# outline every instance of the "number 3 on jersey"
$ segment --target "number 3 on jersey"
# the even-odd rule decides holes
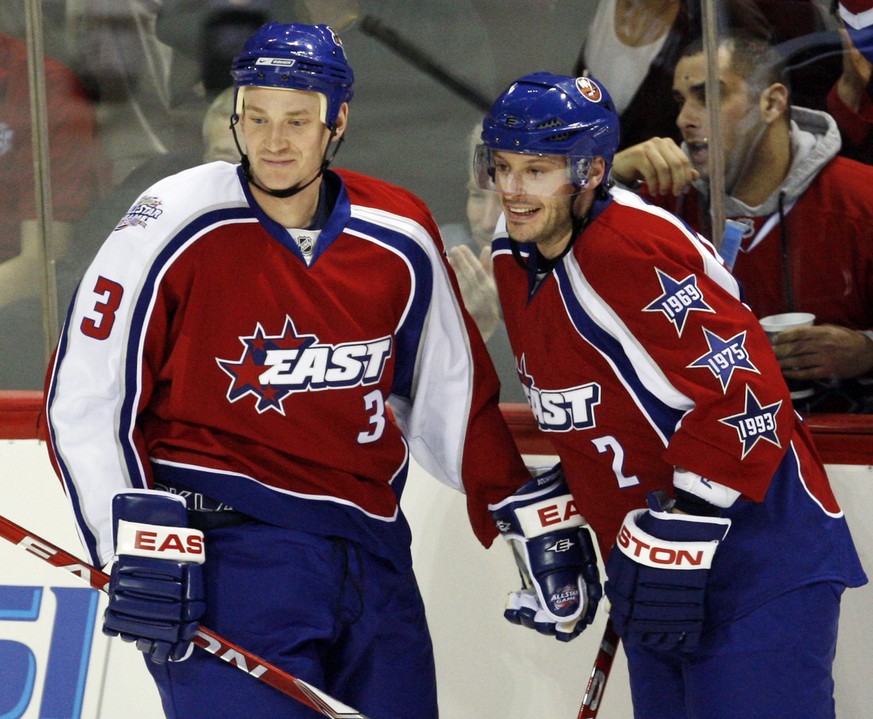
[[[376,389],[370,392],[364,396],[365,410],[370,413],[369,424],[373,426],[368,432],[360,432],[357,437],[358,443],[363,444],[375,442],[382,436],[385,426],[385,405],[383,396],[381,390]]]
[[[104,340],[108,338],[113,327],[117,311],[120,305],[123,294],[123,287],[116,282],[101,276],[97,279],[93,292],[102,299],[95,303],[94,310],[100,316],[96,319],[87,316],[82,320],[81,330],[85,335],[98,340]]]

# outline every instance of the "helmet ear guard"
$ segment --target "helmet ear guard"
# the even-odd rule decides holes
[[[478,144],[474,151],[473,166],[473,175],[477,185],[480,189],[493,190],[495,189],[494,185],[495,171],[493,159],[493,154],[490,148],[484,144]]]
[[[594,158],[588,157],[571,158],[571,176],[573,183],[583,189],[587,188],[589,181],[589,171]]]

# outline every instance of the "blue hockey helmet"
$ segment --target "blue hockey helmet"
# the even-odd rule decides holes
[[[247,40],[240,54],[234,59],[231,72],[237,89],[254,86],[317,92],[326,98],[325,124],[330,128],[335,125],[341,105],[353,97],[354,73],[349,65],[340,39],[329,26],[322,24],[316,25],[270,22],[259,29]]]
[[[588,169],[593,158],[602,157],[609,173],[619,140],[619,119],[612,100],[604,87],[595,78],[566,76],[543,72],[537,72],[523,77],[513,83],[500,95],[483,121],[482,144],[476,163],[477,176],[482,186],[493,178],[492,153],[496,151],[543,155],[567,155],[570,161],[571,181],[582,189],[588,185]]]

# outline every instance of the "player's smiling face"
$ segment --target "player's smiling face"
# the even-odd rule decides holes
[[[322,104],[319,94],[313,92],[257,87],[249,87],[245,89],[242,127],[252,172],[258,183],[269,189],[280,190],[308,181],[318,173],[330,132],[323,122]]]
[[[534,242],[545,257],[555,257],[565,248],[570,239],[573,227],[571,208],[576,189],[570,180],[566,157],[537,155],[497,151],[494,155],[494,179],[503,207],[509,235],[513,240],[520,242]]]

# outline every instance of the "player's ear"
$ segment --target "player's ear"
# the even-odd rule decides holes
[[[333,141],[337,141],[344,134],[348,120],[348,114],[349,106],[347,102],[343,102],[340,106],[335,123],[336,127],[336,131],[334,136]]]
[[[587,189],[594,190],[605,180],[606,168],[605,160],[601,157],[594,157],[588,171],[588,181],[589,181]]]
[[[759,99],[759,108],[761,112],[762,118],[766,124],[771,124],[781,117],[785,115],[789,106],[789,93],[787,87],[781,83],[773,83],[762,92]]]

